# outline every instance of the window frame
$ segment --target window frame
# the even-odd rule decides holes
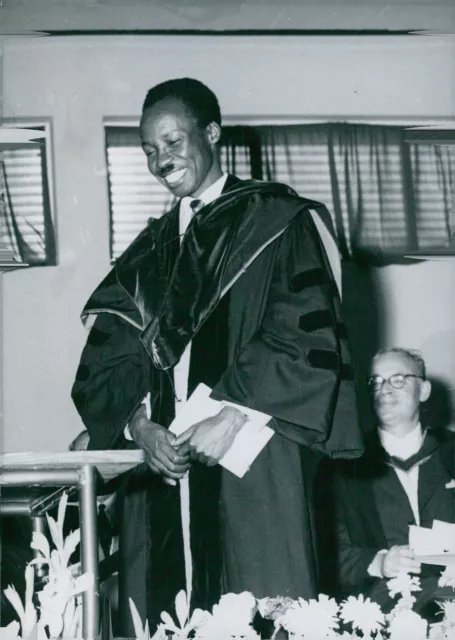
[[[438,136],[434,136],[434,140],[410,133],[409,138],[404,142],[409,143],[433,144],[437,146],[451,144],[455,144],[455,131],[449,128],[443,129],[439,128],[448,123],[447,118],[443,117],[428,117],[411,116],[407,118],[401,117],[361,116],[342,117],[328,116],[303,117],[295,116],[232,116],[223,116],[223,126],[280,126],[337,123],[394,126],[399,126],[412,132],[414,128],[427,127],[438,127],[438,133],[444,140],[444,133],[451,132],[450,141],[438,141]],[[445,256],[455,256],[455,192],[453,199],[454,205],[450,219],[450,228],[452,232],[452,241],[449,247],[442,249],[421,249],[406,253],[402,258],[419,259],[430,259]],[[109,192],[109,181],[107,155],[107,140],[106,131],[108,127],[138,128],[140,123],[140,117],[121,116],[103,117],[103,129],[105,133],[106,181],[106,186]],[[111,201],[109,196],[109,227],[110,261],[113,265],[117,259],[113,257],[113,234]]]
[[[59,266],[59,251],[55,185],[54,162],[53,129],[51,117],[41,117],[37,116],[33,117],[2,118],[2,127],[9,128],[19,128],[42,129],[46,135],[40,139],[45,141],[45,164],[47,183],[47,187],[49,199],[50,215],[54,237],[54,246],[53,255],[47,255],[45,263],[35,264],[30,264],[29,267],[40,268]]]

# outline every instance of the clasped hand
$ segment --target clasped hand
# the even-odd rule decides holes
[[[143,450],[145,457],[145,461],[151,470],[155,473],[164,477],[168,484],[174,484],[186,474],[190,466],[190,456],[188,452],[179,452],[177,447],[175,447],[175,436],[165,428],[155,423],[150,422],[147,417],[145,407],[141,405],[129,424],[130,433],[137,445]]]
[[[382,566],[382,572],[385,578],[393,578],[402,573],[407,573],[418,574],[421,570],[420,562],[416,559],[414,554],[408,545],[395,545],[390,548],[384,556]]]
[[[248,419],[246,415],[234,407],[225,406],[214,416],[205,419],[195,424],[175,439],[173,446],[177,447],[181,455],[190,455],[192,460],[196,460],[209,466],[215,466],[230,448],[237,434]]]
[[[235,408],[229,406],[223,407],[219,413],[195,424],[186,431],[177,437],[161,426],[151,422],[147,419],[145,407],[141,405],[129,424],[130,432],[135,442],[144,452],[146,462],[151,470],[155,473],[163,476],[165,482],[173,484],[187,474],[192,460],[196,460],[210,466],[217,464],[231,446],[236,435],[247,420],[247,416]]]

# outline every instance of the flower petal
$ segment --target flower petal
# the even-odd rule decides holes
[[[55,546],[58,550],[62,550],[63,546],[63,541],[61,538],[57,523],[56,522],[53,517],[46,513],[47,521],[52,540]]]
[[[43,533],[38,531],[33,531],[32,537],[31,548],[38,551],[43,555],[48,561],[50,557],[50,547],[49,542],[47,538]]]
[[[161,615],[161,619],[163,622],[165,626],[165,628],[171,631],[178,632],[179,630],[172,619],[170,615],[166,612],[162,612]]]
[[[25,573],[26,584],[25,603],[25,608],[24,625],[22,629],[22,635],[27,638],[32,633],[36,626],[37,622],[37,614],[33,603],[34,585],[34,569],[32,565],[27,565]]]
[[[57,524],[59,531],[63,533],[63,528],[65,517],[66,509],[68,501],[68,493],[65,491],[62,496],[59,503],[58,509]],[[63,534],[62,539],[63,541]]]
[[[65,567],[67,565],[72,554],[73,554],[80,542],[80,529],[75,529],[77,530],[71,532],[66,538],[64,542],[64,555],[63,560]]]
[[[177,595],[175,601],[175,607],[176,613],[181,629],[184,628],[188,618],[188,612],[189,614],[188,608],[186,592],[182,589]]]
[[[86,572],[75,579],[74,583],[73,594],[75,596],[83,593],[90,589],[93,585],[94,581],[94,575],[90,572]]]
[[[19,617],[22,629],[24,628],[25,616],[25,612],[23,604],[17,590],[11,585],[5,589],[4,592],[5,597],[7,598],[15,610]]]

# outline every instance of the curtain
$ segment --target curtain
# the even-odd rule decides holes
[[[403,127],[333,123],[327,124],[276,127],[232,127],[227,131],[224,143],[229,150],[229,167],[235,167],[237,155],[241,163],[248,154],[251,158],[250,175],[256,178],[284,182],[291,186],[302,196],[323,202],[331,212],[344,257],[385,259],[420,249],[448,247],[450,240],[450,217],[453,211],[455,147],[405,143]]]

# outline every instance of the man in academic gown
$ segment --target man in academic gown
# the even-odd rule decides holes
[[[338,255],[331,265],[316,224],[330,246],[331,235],[320,219],[328,215],[322,204],[301,198],[285,185],[240,180],[221,171],[218,148],[221,131],[220,107],[214,94],[199,81],[186,78],[168,81],[150,89],[144,103],[140,131],[149,169],[180,201],[160,220],[153,220],[118,260],[116,265],[92,295],[83,312],[83,318],[95,317],[73,387],[73,400],[90,434],[90,449],[137,447],[144,449],[146,463],[129,474],[120,491],[123,506],[121,594],[124,608],[130,595],[153,629],[162,610],[172,610],[176,593],[186,585],[178,482],[189,472],[191,555],[193,560],[192,605],[209,609],[223,592],[249,590],[259,597],[280,595],[310,597],[316,594],[315,543],[313,525],[312,482],[319,455],[348,458],[362,454],[362,444],[357,422],[353,381],[345,329],[340,313],[340,294],[333,277],[339,268]],[[272,415],[270,426],[276,432],[242,480],[217,465],[246,420],[242,412],[229,406],[176,439],[167,429],[182,403],[201,381],[213,389],[212,395]],[[124,612],[125,635],[128,631],[129,615]]]
[[[325,544],[324,554],[327,559],[334,548],[337,552],[332,556],[331,570],[326,569],[339,596],[362,592],[382,605],[385,611],[390,610],[395,602],[389,598],[386,582],[402,572],[420,575],[422,591],[414,594],[418,598],[415,607],[422,613],[430,612],[429,604],[434,600],[442,567],[420,564],[409,546],[409,524],[431,528],[435,519],[455,524],[455,490],[448,486],[455,476],[454,434],[448,430],[428,428],[420,423],[420,406],[430,396],[431,384],[426,378],[424,359],[414,352],[398,348],[378,353],[374,358],[369,382],[374,406],[378,419],[378,427],[367,440],[365,457],[357,461],[334,463],[337,468],[333,480],[337,526],[331,530],[335,535],[331,544]],[[324,499],[327,516],[329,500]]]

